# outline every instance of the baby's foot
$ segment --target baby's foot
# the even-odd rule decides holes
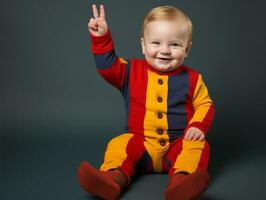
[[[82,188],[89,193],[93,195],[101,198],[105,200],[116,200],[120,196],[121,190],[119,185],[113,181],[112,176],[106,172],[100,171],[94,168],[87,162],[82,162],[79,168],[78,173],[79,181]]]
[[[209,183],[209,175],[207,171],[205,170],[199,170],[191,174],[186,175],[182,174],[176,174],[172,177],[170,182],[165,192],[165,196],[166,200],[174,200],[178,199],[185,200],[192,200],[200,196],[206,189]]]

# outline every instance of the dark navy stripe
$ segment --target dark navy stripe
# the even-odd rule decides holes
[[[112,66],[112,64],[116,61],[117,57],[114,50],[111,51],[104,54],[98,55],[96,54],[94,55],[96,66],[98,69],[106,69]]]
[[[125,128],[125,132],[128,132],[128,120],[129,116],[128,118],[130,103],[130,95],[129,78],[131,62],[130,60],[125,60],[129,63],[126,66],[126,71],[125,80],[123,85],[121,89],[121,93],[123,94],[124,98],[125,105],[126,109],[126,115]]]
[[[186,99],[187,96],[189,91],[189,76],[187,71],[183,71],[183,72],[175,75],[169,76],[168,83],[168,94],[167,111],[168,129],[168,133],[170,141],[172,141],[181,136],[187,125],[187,115],[185,107]]]
[[[135,163],[135,170],[139,173],[151,173],[153,169],[153,165],[152,160],[150,156],[146,150],[142,155],[140,159]]]
[[[165,169],[167,173],[169,170],[170,170],[173,165],[174,164],[170,161],[172,160],[169,160],[166,156],[165,158],[164,156],[163,161],[165,164],[166,169]]]

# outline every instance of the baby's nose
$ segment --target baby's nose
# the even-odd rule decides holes
[[[165,45],[163,47],[162,45],[160,52],[163,54],[170,54],[171,53],[170,50],[169,46]]]

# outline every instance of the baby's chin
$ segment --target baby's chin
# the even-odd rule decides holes
[[[166,66],[168,67],[164,66],[152,66],[153,68],[161,72],[170,72],[175,70],[179,67]]]

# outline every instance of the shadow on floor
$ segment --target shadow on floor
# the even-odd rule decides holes
[[[198,200],[223,200],[221,199],[216,197],[204,195],[203,196],[197,199]]]

